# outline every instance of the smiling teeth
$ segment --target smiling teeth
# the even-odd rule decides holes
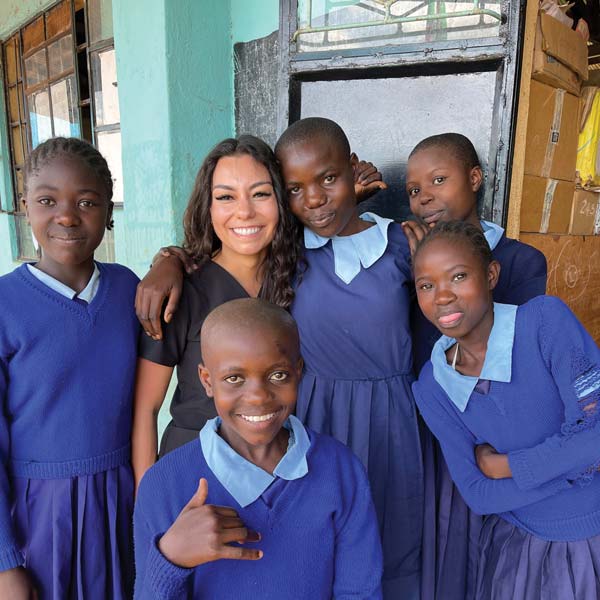
[[[244,420],[251,422],[262,422],[267,421],[273,418],[277,413],[270,413],[270,414],[258,416],[240,415]]]
[[[243,227],[239,228],[233,228],[233,231],[238,235],[253,235],[259,232],[261,228],[259,227]]]

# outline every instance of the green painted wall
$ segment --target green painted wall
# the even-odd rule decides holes
[[[199,163],[208,150],[219,140],[232,134],[232,92],[231,77],[232,65],[228,5],[218,0],[197,1],[145,0],[113,0],[113,15],[121,116],[125,207],[119,229],[115,231],[117,260],[130,266],[139,273],[144,273],[151,258],[161,245],[181,241],[182,217]]]
[[[256,39],[267,36],[279,28],[279,0],[230,0],[231,10],[231,23],[232,39],[233,43],[250,41]]]

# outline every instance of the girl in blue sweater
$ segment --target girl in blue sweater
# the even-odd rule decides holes
[[[503,229],[494,223],[480,219],[478,209],[478,196],[483,180],[483,173],[476,150],[468,138],[458,133],[443,133],[423,139],[410,153],[407,164],[406,189],[412,213],[419,219],[403,223],[403,228],[409,240],[413,251],[419,239],[428,233],[436,222],[458,220],[470,223],[481,230],[487,241],[494,259],[500,263],[501,269],[498,282],[493,291],[493,297],[496,302],[520,305],[537,296],[545,293],[547,272],[546,259],[538,249],[506,236]],[[424,431],[425,510],[423,548],[422,599],[427,600],[453,598],[467,598],[472,595],[475,582],[473,564],[477,561],[478,542],[482,518],[469,510],[452,481],[438,444],[428,431]],[[437,328],[425,318],[418,305],[414,305],[412,320],[414,368],[417,375],[430,357],[434,344],[441,335]]]
[[[133,563],[130,526],[133,498],[129,440],[138,325],[133,308],[137,277],[121,265],[95,263],[93,257],[106,229],[112,226],[112,178],[105,159],[88,143],[77,139],[53,138],[38,146],[30,155],[25,168],[24,206],[33,232],[41,248],[41,258],[34,264],[25,264],[0,279],[0,543],[0,598],[23,599],[32,597],[64,599],[102,598],[121,599],[130,597],[133,583]]]
[[[207,422],[196,439],[170,452],[147,471],[139,487],[134,518],[136,562],[136,599],[179,600],[197,598],[276,600],[308,599],[315,600],[381,600],[382,558],[376,519],[366,474],[358,459],[341,443],[308,430],[292,415],[302,368],[297,327],[286,310],[261,300],[246,298],[227,302],[214,309],[203,322],[200,338],[202,361],[197,373],[208,396],[213,398],[219,416]]]
[[[440,224],[418,244],[413,262],[418,298],[423,314],[443,332],[413,389],[421,413],[441,445],[452,476],[466,502],[476,513],[488,515],[481,531],[475,598],[498,600],[564,599],[593,600],[600,594],[600,478],[596,477],[599,461],[600,423],[597,403],[600,399],[600,350],[568,308],[559,299],[542,295],[520,306],[493,303],[492,293],[501,272],[481,231],[468,223],[450,222]]]

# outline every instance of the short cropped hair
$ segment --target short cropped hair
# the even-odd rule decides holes
[[[243,298],[229,301],[219,306],[209,313],[201,328],[201,345],[202,355],[209,348],[215,335],[219,335],[226,331],[250,330],[256,331],[259,336],[261,331],[267,330],[281,332],[289,339],[298,355],[300,354],[298,326],[292,316],[284,309],[279,306],[258,298]]]
[[[465,221],[439,221],[433,229],[418,242],[412,261],[414,266],[417,257],[420,252],[426,246],[437,239],[447,239],[453,241],[463,242],[468,247],[472,250],[473,254],[479,258],[485,270],[494,259],[489,245],[482,230]]]
[[[442,149],[450,154],[464,165],[466,170],[470,170],[475,167],[481,167],[480,161],[476,151],[471,141],[464,135],[457,133],[444,133],[425,138],[418,143],[410,153],[409,158],[421,151],[433,148],[438,148]]]
[[[343,155],[350,157],[351,150],[348,139],[342,128],[335,121],[321,117],[308,117],[295,122],[286,129],[277,142],[275,148],[275,154],[279,157],[281,152],[285,149],[294,145],[312,143],[316,140],[326,138],[337,146],[342,151]]]

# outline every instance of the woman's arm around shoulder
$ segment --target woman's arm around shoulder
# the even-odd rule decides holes
[[[198,267],[191,257],[182,248],[174,247],[163,248],[154,258],[150,270],[138,285],[135,303],[136,313],[146,334],[155,339],[162,339],[161,313],[165,300],[167,300],[164,312],[164,321],[168,324],[177,310],[183,289],[184,272],[192,273]]]

